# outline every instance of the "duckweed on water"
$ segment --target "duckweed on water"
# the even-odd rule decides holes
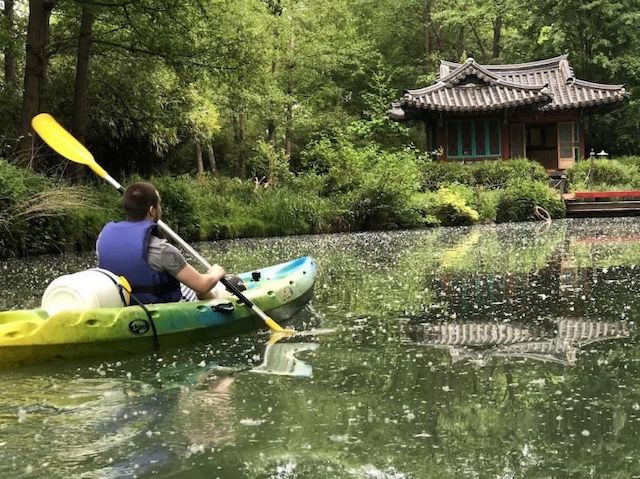
[[[171,477],[288,478],[628,477],[640,474],[640,454],[637,449],[640,420],[640,349],[637,336],[640,259],[640,222],[634,219],[554,222],[547,230],[536,224],[229,241],[199,245],[205,255],[234,271],[279,262],[304,253],[316,257],[321,268],[313,304],[294,321],[296,329],[322,328],[323,333],[294,337],[269,345],[266,331],[159,353],[89,362],[58,362],[3,372],[0,387],[0,475],[10,477]],[[91,255],[4,261],[0,266],[0,308],[34,307],[47,282],[57,275],[94,265]]]

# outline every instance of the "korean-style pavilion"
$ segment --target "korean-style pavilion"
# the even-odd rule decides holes
[[[519,64],[493,65],[480,65],[471,56],[464,64],[442,61],[437,82],[424,88],[407,91],[400,101],[393,103],[389,116],[395,120],[416,120],[424,123],[427,147],[441,151],[441,159],[465,161],[525,157],[539,162],[549,170],[564,170],[585,156],[585,128],[588,115],[610,111],[623,105],[629,95],[622,85],[599,84],[576,79],[565,54],[551,59]]]

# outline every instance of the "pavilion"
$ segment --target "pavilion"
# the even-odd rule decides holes
[[[440,159],[465,162],[489,159],[506,159],[525,157],[539,162],[549,170],[563,170],[572,166],[578,160],[585,157],[585,134],[586,120],[589,115],[611,111],[622,106],[629,96],[623,85],[593,83],[575,78],[566,54],[557,57],[528,63],[497,65],[480,65],[471,56],[462,64],[442,60],[436,83],[420,89],[408,90],[400,100],[391,104],[390,117],[397,121],[410,120],[417,121],[425,131],[427,148],[439,151]]]

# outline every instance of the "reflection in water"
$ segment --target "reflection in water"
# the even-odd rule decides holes
[[[295,354],[305,351],[313,351],[318,349],[320,345],[314,342],[275,342],[277,343],[267,345],[264,355],[264,361],[259,365],[249,371],[256,373],[272,374],[296,377],[312,377],[312,366],[306,362],[296,357]]]
[[[67,469],[88,468],[97,460],[109,459],[110,464],[103,469],[99,477],[124,477],[135,469],[143,470],[141,462],[134,459],[139,455],[134,452],[132,457],[130,442],[145,443],[139,440],[142,430],[154,427],[154,423],[160,419],[154,398],[154,391],[145,383],[107,379],[79,379],[34,377],[17,382],[5,377],[6,382],[0,388],[0,402],[3,412],[0,416],[0,431],[23,450],[31,442],[40,449],[37,458],[30,454],[4,457],[0,465],[0,475],[4,477],[15,477],[11,471],[21,471],[39,477],[62,477]],[[160,463],[162,458],[157,457],[155,462]]]
[[[594,321],[579,319],[559,319],[549,328],[521,325],[504,324],[488,322],[483,323],[471,322],[455,322],[440,324],[424,324],[410,328],[409,338],[417,344],[447,349],[454,362],[465,360],[484,366],[492,357],[516,357],[544,361],[550,361],[569,366],[575,365],[578,352],[583,348],[597,342],[614,339],[629,338],[633,326],[626,322]]]

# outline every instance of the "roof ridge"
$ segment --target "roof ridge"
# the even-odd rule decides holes
[[[452,88],[465,78],[471,74],[476,74],[481,80],[485,80],[489,85],[497,85],[518,90],[533,91],[537,91],[551,95],[551,92],[542,92],[542,90],[549,87],[549,83],[539,84],[527,84],[512,82],[485,69],[474,61],[470,59],[458,68],[445,77],[440,79],[434,84],[418,89],[407,89],[405,93],[413,95],[422,95],[443,88]],[[466,71],[473,69],[482,74],[480,76],[475,72],[471,72],[463,75]],[[488,77],[492,81],[487,81],[484,77]]]
[[[552,91],[543,92],[544,89],[549,87],[549,83],[542,84],[530,85],[511,82],[501,79],[493,84],[496,86],[500,86],[519,90],[532,91],[536,91],[553,96]],[[409,89],[405,90],[405,94],[416,95],[420,95],[432,92],[447,87],[446,83],[440,81],[432,85],[419,89]],[[482,85],[477,85],[476,88],[482,88]]]
[[[594,82],[589,81],[576,78],[569,84],[576,84],[581,86],[598,88],[606,90],[621,90],[625,91],[625,84],[616,84],[614,85],[610,84],[606,84]]]
[[[492,72],[496,70],[500,71],[505,70],[517,70],[524,69],[522,70],[558,64],[563,60],[568,60],[568,54],[563,54],[555,57],[523,63],[503,64],[492,65],[488,64],[481,65],[477,63],[476,64]],[[441,60],[441,64],[447,66],[456,68],[465,64],[445,60]]]

